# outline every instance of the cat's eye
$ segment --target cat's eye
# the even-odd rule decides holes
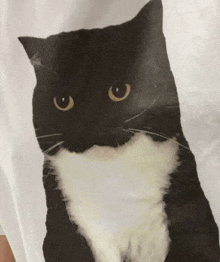
[[[114,87],[116,86],[111,86],[109,89],[108,94],[111,100],[116,101],[114,102],[119,102],[127,98],[130,93],[131,89],[131,86],[128,84],[123,85],[125,86],[116,87],[118,86]]]
[[[72,97],[70,96],[57,96],[59,97],[54,97],[53,101],[55,106],[56,106],[56,108],[62,111],[68,111],[73,108],[74,104],[74,101]]]

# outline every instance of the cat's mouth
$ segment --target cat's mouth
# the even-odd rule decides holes
[[[121,123],[103,123],[103,121],[99,124],[95,125],[91,130],[91,125],[85,126],[79,125],[74,131],[72,128],[68,128],[67,130],[62,133],[57,133],[38,136],[38,141],[41,148],[44,153],[50,155],[55,155],[59,150],[63,148],[71,152],[82,153],[94,146],[105,146],[115,148],[122,146],[128,142],[134,135],[138,133],[142,133],[150,137],[154,140],[158,142],[163,142],[169,139],[176,137],[177,139],[180,134],[177,121],[175,121],[175,117],[168,123],[164,123],[164,119],[167,119],[162,115],[156,116],[152,114],[145,115],[146,110],[128,119]],[[183,142],[179,140],[180,144]]]
[[[171,138],[162,134],[147,130],[148,129],[140,129],[132,127],[116,127],[118,128],[101,129],[97,130],[94,132],[87,132],[87,134],[83,134],[74,139],[69,134],[55,133],[50,135],[42,136],[38,137],[38,141],[41,148],[44,153],[48,155],[54,155],[59,152],[63,148],[71,152],[83,153],[89,149],[94,146],[105,146],[115,148],[120,147],[126,144],[134,135],[138,133],[142,133],[149,136],[154,140],[159,142],[163,142]],[[44,138],[49,139],[46,142]],[[178,134],[175,135],[178,137]],[[180,145],[184,147],[184,145]]]
[[[42,136],[38,136],[38,141],[41,148],[44,153],[48,155],[54,155],[59,152],[63,148],[71,152],[79,153],[83,153],[89,149],[94,146],[105,146],[115,148],[120,147],[129,142],[134,135],[138,133],[142,133],[149,136],[154,140],[159,142],[163,142],[169,139],[174,138],[172,137],[166,136],[162,134],[154,132],[145,128],[141,129],[137,127],[127,127],[123,127],[99,129],[92,132],[87,132],[87,134],[83,134],[74,139],[68,137],[73,137],[67,134],[59,133],[50,134]],[[181,144],[177,142],[180,146],[188,149],[188,146]],[[177,133],[174,137],[178,138],[179,134]],[[44,140],[47,139],[47,141]]]
[[[99,129],[92,132],[88,132],[87,134],[80,137],[76,140],[77,139],[68,139],[61,145],[66,149],[67,149],[71,152],[83,153],[84,152],[94,146],[106,146],[115,148],[123,145],[129,141],[134,135],[134,133],[130,132],[126,132],[120,127],[117,128]]]
[[[38,141],[41,149],[45,154],[50,155],[54,155],[59,152],[59,150],[63,148],[71,152],[82,153],[94,146],[107,146],[116,148],[121,146],[128,142],[135,133],[127,131],[121,127],[113,128],[107,128],[96,128],[93,130],[88,130],[74,136],[72,134],[64,133],[55,133],[37,136]]]

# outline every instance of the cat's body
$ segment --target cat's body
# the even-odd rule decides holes
[[[56,157],[50,157],[51,162],[57,172],[57,178],[59,182],[59,186],[64,196],[68,201],[67,210],[71,220],[76,222],[79,227],[79,231],[90,243],[97,261],[102,262],[120,262],[122,257],[126,257],[132,261],[149,262],[164,261],[168,250],[170,239],[169,240],[168,224],[163,201],[164,192],[169,186],[169,174],[177,168],[178,164],[178,145],[172,140],[163,143],[155,142],[144,134],[136,134],[127,144],[119,148],[103,147],[94,147],[90,149],[84,154],[71,153],[67,151],[61,151]],[[153,251],[157,246],[157,253]]]
[[[175,83],[169,65],[164,37],[162,31],[162,6],[160,0],[151,0],[134,19],[122,25],[109,27],[103,29],[83,30],[51,36],[47,39],[28,38],[20,38],[35,69],[37,80],[33,102],[34,123],[39,144],[45,155],[44,173],[43,177],[48,209],[47,220],[47,235],[44,242],[44,254],[47,262],[145,262],[219,262],[218,230],[208,203],[200,186],[197,174],[195,160],[181,130],[179,106]]]

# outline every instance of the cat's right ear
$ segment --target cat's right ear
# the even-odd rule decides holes
[[[39,64],[41,60],[41,56],[45,48],[45,40],[41,38],[31,37],[18,37],[19,42],[20,41],[24,48],[29,58],[31,63],[34,67],[38,65],[38,62]]]

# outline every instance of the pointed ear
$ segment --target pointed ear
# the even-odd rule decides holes
[[[37,53],[39,53],[42,49],[43,51],[44,46],[44,42],[45,40],[41,38],[31,37],[18,37],[19,40],[23,46],[27,54],[30,59]]]
[[[42,68],[42,60],[44,65],[46,64],[45,57],[45,52],[47,52],[46,47],[46,43],[45,39],[41,38],[31,37],[18,37],[19,40],[23,46],[33,67],[34,67],[36,74],[38,70],[39,71],[40,68]]]
[[[23,46],[31,62],[31,63],[34,67],[37,66],[37,62],[39,62],[39,59],[43,52],[44,52],[45,46],[45,40],[41,38],[31,37],[18,37],[19,40]]]
[[[133,23],[140,24],[138,25],[143,25],[148,28],[151,29],[162,31],[163,12],[162,8],[162,4],[161,0],[150,0],[140,11],[133,20]]]

